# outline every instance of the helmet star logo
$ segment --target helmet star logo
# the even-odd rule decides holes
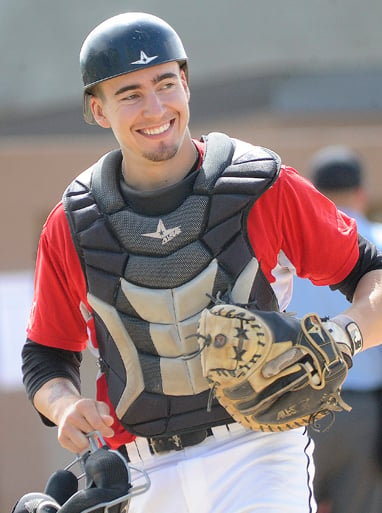
[[[131,63],[132,64],[147,64],[154,60],[158,58],[158,56],[155,56],[151,57],[147,56],[145,52],[141,50],[140,55],[140,59]]]
[[[162,246],[168,242],[174,238],[181,233],[180,225],[175,227],[167,229],[164,224],[164,222],[160,219],[158,223],[157,228],[155,232],[141,234],[143,236],[162,240]]]

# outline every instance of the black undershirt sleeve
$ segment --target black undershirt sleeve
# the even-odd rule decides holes
[[[358,234],[359,256],[357,263],[349,275],[341,282],[335,285],[329,286],[333,290],[339,290],[345,295],[348,301],[352,301],[357,284],[364,274],[373,270],[382,269],[382,254],[373,243],[363,237],[362,235]]]
[[[54,378],[61,377],[65,378],[71,381],[79,392],[81,388],[80,375],[80,367],[83,355],[79,352],[75,352],[44,346],[27,339],[22,351],[22,368],[23,382],[27,392],[28,397],[33,405],[33,399],[35,394],[45,383]],[[52,422],[44,416],[40,414],[42,420],[46,425],[53,426]]]

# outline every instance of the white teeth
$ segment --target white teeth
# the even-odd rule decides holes
[[[160,127],[149,129],[143,129],[142,132],[148,135],[157,135],[162,133],[169,129],[170,125],[170,122],[169,122]]]

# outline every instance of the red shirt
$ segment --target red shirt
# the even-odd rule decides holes
[[[249,215],[247,227],[249,238],[262,269],[278,297],[281,309],[286,308],[291,293],[288,267],[292,264],[299,276],[310,278],[315,285],[326,285],[339,283],[351,272],[357,261],[359,254],[356,225],[355,221],[337,210],[334,204],[321,194],[292,168],[282,166],[279,178],[255,203]],[[51,213],[43,227],[37,256],[34,299],[27,332],[28,339],[47,346],[74,351],[84,351],[89,340],[96,346],[94,328],[91,316],[84,316],[81,312],[91,309],[87,301],[85,280],[77,253],[73,244],[63,206],[60,202]],[[113,440],[107,440],[113,448],[133,439],[115,419],[114,429],[116,434]],[[114,413],[107,396],[106,381],[101,375],[97,381],[97,398],[107,402]]]

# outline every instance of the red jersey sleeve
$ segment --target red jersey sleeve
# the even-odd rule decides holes
[[[90,336],[93,345],[96,345],[93,321],[91,315],[91,309],[86,300],[86,284],[81,265],[72,240],[62,202],[52,212],[44,225],[40,239],[36,265],[34,298],[27,331],[28,339],[43,345],[73,351],[83,351],[86,347]],[[117,418],[113,407],[108,396],[106,380],[104,375],[98,375],[97,380],[97,399],[105,402],[109,405],[111,414],[114,418],[113,428],[115,435],[106,441],[110,447],[115,448],[131,441],[136,437],[124,429]]]
[[[267,278],[271,283],[276,280],[272,272],[276,267],[282,252],[295,268],[298,275],[309,279],[316,285],[327,285],[339,283],[351,272],[357,261],[359,253],[356,221],[339,211],[333,203],[319,192],[310,182],[301,176],[291,167],[282,166],[279,177],[271,188],[266,191],[253,206],[248,219],[248,234],[258,260]]]
[[[86,285],[79,259],[72,241],[69,228],[62,203],[59,203],[49,216],[43,228],[40,239],[36,264],[34,296],[27,332],[28,339],[43,345],[74,351],[83,351],[86,347],[88,338],[86,318],[81,314],[84,305],[90,311],[86,298]]]

